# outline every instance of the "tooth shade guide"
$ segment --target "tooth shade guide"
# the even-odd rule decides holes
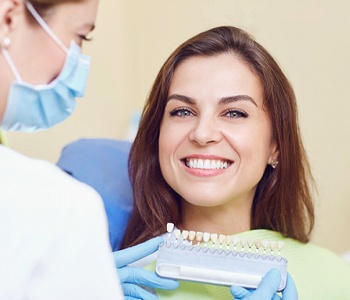
[[[237,250],[237,246],[239,243],[240,239],[238,237],[234,237],[232,243],[234,247],[234,249],[232,250],[236,251]]]
[[[277,242],[278,256],[282,255],[281,254],[281,251],[284,246],[284,242],[280,241]]]
[[[181,234],[181,231],[179,229],[175,229],[174,232],[174,236],[176,240],[174,241],[177,242],[178,242],[178,240]]]
[[[267,249],[269,244],[269,242],[265,240],[263,240],[262,243],[262,247],[264,251],[263,250],[263,254],[266,254]]]
[[[216,248],[216,244],[218,236],[218,235],[214,233],[213,232],[210,236],[212,244],[212,248]]]
[[[226,236],[222,234],[220,234],[219,237],[220,250],[223,246],[224,241],[225,243],[226,237]]]
[[[200,231],[196,232],[195,238],[196,236],[197,245],[201,245],[200,244],[203,238],[203,232],[198,232]]]
[[[271,241],[269,242],[270,250],[270,254],[273,255],[274,254],[274,250],[276,246],[276,242],[275,241]]]
[[[210,233],[206,232],[204,232],[203,236],[203,240],[205,244],[204,244],[205,246],[206,248],[210,239]]]
[[[240,240],[241,250],[242,251],[244,252],[245,251],[245,247],[247,243],[247,240],[244,238],[243,238]]]
[[[257,288],[262,278],[270,268],[276,268],[280,270],[282,278],[279,290],[280,292],[285,286],[287,275],[287,267],[288,261],[279,255],[283,246],[283,242],[247,239],[234,236],[230,236],[191,231],[181,231],[174,229],[171,238],[164,243],[160,245],[158,255],[156,267],[156,273],[162,277],[176,279],[223,285],[239,285],[248,288]],[[189,243],[195,242],[195,246]]]
[[[255,253],[259,253],[260,248],[261,250],[261,245],[262,245],[260,240],[256,240],[255,243],[255,247],[256,249]]]
[[[172,223],[167,223],[167,230],[169,234],[168,243],[186,244],[186,240],[191,245],[195,245],[201,247],[216,249],[223,249],[226,251],[250,253],[260,255],[268,255],[281,257],[281,251],[284,245],[281,241],[254,240],[252,239],[240,238],[237,236],[195,231],[181,230],[175,228]]]
[[[252,240],[248,240],[247,245],[248,243],[248,252],[251,253],[252,252],[252,248],[254,245],[254,241]]]
[[[231,235],[227,235],[226,238],[226,250],[230,250],[230,246],[233,240],[233,236]]]
[[[187,240],[189,235],[189,231],[187,230],[183,230],[182,232],[182,236],[183,240]]]
[[[192,245],[194,238],[195,240],[196,232],[194,231],[189,231],[189,236],[190,244]]]
[[[174,227],[174,223],[169,223],[171,222],[167,223],[167,232],[170,233],[173,231]]]
[[[167,227],[168,237],[170,238],[171,237],[171,233],[173,232],[174,227],[174,223],[169,223],[171,222],[167,223]]]

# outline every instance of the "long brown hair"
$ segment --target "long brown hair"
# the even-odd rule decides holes
[[[298,122],[296,100],[292,87],[280,68],[270,54],[244,31],[234,27],[226,26],[212,29],[199,34],[179,46],[165,62],[157,76],[145,105],[140,123],[139,129],[131,150],[129,160],[129,171],[134,193],[134,209],[121,247],[127,247],[144,241],[150,238],[164,233],[167,222],[171,221],[177,225],[181,220],[181,210],[179,196],[165,181],[161,173],[158,156],[158,142],[161,123],[165,108],[170,84],[176,67],[187,58],[194,56],[209,56],[225,53],[233,53],[241,58],[261,80],[264,92],[264,107],[270,119],[272,127],[272,133],[275,139],[279,150],[278,165],[276,169],[267,166],[263,176],[258,185],[254,198],[251,213],[251,229],[267,229],[277,231],[288,237],[304,242],[308,241],[314,225],[314,209],[311,194],[311,185],[313,181],[309,165],[301,139]]]

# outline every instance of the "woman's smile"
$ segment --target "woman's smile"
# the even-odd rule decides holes
[[[185,170],[190,174],[196,176],[214,176],[222,174],[226,170],[233,164],[233,161],[214,155],[208,154],[204,155],[194,154],[196,155],[191,155],[181,159],[182,164],[185,166]]]

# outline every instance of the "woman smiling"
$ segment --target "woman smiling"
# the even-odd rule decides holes
[[[140,243],[165,232],[167,222],[173,222],[178,229],[238,236],[250,239],[267,240],[282,240],[285,244],[284,255],[289,261],[288,269],[295,281],[300,299],[329,299],[329,286],[332,286],[332,299],[350,299],[348,284],[350,280],[350,267],[333,253],[309,243],[314,223],[314,208],[311,194],[313,181],[298,124],[296,99],[290,83],[271,55],[245,32],[237,28],[228,26],[215,28],[199,34],[182,44],[173,52],[161,68],[145,105],[139,129],[130,153],[129,165],[135,200],[135,207],[123,243],[124,248]],[[188,282],[180,282],[180,288],[173,291],[156,290],[159,299],[233,299],[229,288]],[[232,294],[238,299],[247,299],[242,294],[231,288]],[[283,299],[293,299],[297,296],[283,294]],[[149,269],[154,270],[154,265],[149,265]],[[268,299],[257,296],[253,299]]]

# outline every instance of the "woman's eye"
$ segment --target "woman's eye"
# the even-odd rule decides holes
[[[228,110],[228,111],[224,113],[224,115],[230,118],[247,118],[248,116],[249,115],[245,112],[240,110],[235,109],[233,110]]]
[[[177,108],[175,109],[170,112],[170,116],[186,117],[194,115],[193,114],[193,113],[190,109],[186,108]]]

